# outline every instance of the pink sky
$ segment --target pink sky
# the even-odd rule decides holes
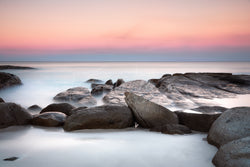
[[[198,50],[234,48],[238,50],[250,48],[250,1],[246,0],[221,0],[217,1],[209,0],[135,0],[107,0],[109,1],[96,0],[86,1],[78,0],[0,0],[0,53],[5,54],[13,54],[35,52],[44,53],[52,51],[58,52],[68,50],[68,51],[81,50],[131,50],[162,50],[166,49],[170,50],[187,49]]]

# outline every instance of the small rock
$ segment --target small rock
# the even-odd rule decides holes
[[[117,87],[118,87],[122,84],[126,82],[122,79],[118,79],[114,84],[114,88]]]
[[[29,109],[27,110],[38,111],[42,110],[43,109],[39,106],[37,105],[33,105],[27,108]]]
[[[112,85],[113,86],[114,85],[112,80],[110,79],[104,83],[107,85]]]
[[[166,124],[166,125],[158,127],[157,127],[150,129],[150,131],[154,131],[159,132],[166,134],[189,134],[193,132],[186,126],[178,124]]]
[[[97,79],[90,79],[85,82],[89,83],[102,83],[104,81]]]
[[[1,97],[0,99],[0,103],[4,103],[5,102]]]
[[[19,77],[13,74],[2,72],[0,72],[0,89],[15,85],[20,85],[21,83],[21,81]]]
[[[14,161],[18,159],[18,157],[12,157],[3,159],[5,161]]]
[[[71,115],[71,110],[75,108],[75,107],[70,104],[66,103],[54,103],[49,105],[43,109],[42,110],[40,113],[51,112],[51,111],[55,111],[63,113],[67,115]]]
[[[53,127],[62,126],[64,124],[66,117],[67,116],[63,113],[59,112],[54,112],[55,111],[51,112],[47,112],[37,115],[34,116],[32,120],[32,124],[35,125],[42,126]]]
[[[104,85],[99,85],[94,87],[91,92],[92,95],[100,95],[104,93],[110,92],[112,90],[113,86],[109,85],[108,85],[102,84]]]

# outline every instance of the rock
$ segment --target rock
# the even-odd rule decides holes
[[[179,119],[179,123],[183,125],[185,125],[191,129],[197,131],[204,132],[208,132],[213,123],[221,114],[222,113],[190,113],[178,111],[174,112],[176,113]]]
[[[107,85],[112,85],[113,86],[114,85],[112,80],[110,79],[104,83]]]
[[[28,110],[35,111],[41,111],[43,109],[39,106],[37,105],[33,105],[29,107],[28,106]]]
[[[32,124],[35,125],[42,126],[53,127],[62,126],[64,124],[66,117],[67,116],[63,113],[59,112],[54,112],[55,111],[51,112],[47,112],[37,115],[34,116],[32,120]]]
[[[77,103],[75,104],[79,105],[85,105],[89,106],[94,105],[97,103],[96,99],[91,95],[89,90],[87,88],[83,87],[77,87],[69,89],[66,91],[62,92],[58,94],[54,97],[54,100],[61,101]]]
[[[158,83],[160,79],[151,79],[147,81],[149,82],[156,86]]]
[[[161,106],[142,97],[130,92],[126,92],[125,95],[125,100],[127,104],[132,111],[137,123],[142,127],[145,128],[152,128],[162,126],[168,124],[178,124],[178,119],[176,114],[167,109],[162,106]]]
[[[126,82],[122,79],[118,79],[114,84],[114,88],[117,87],[118,87],[122,84]]]
[[[112,105],[103,105],[105,106],[101,106],[84,109],[73,114],[66,119],[64,127],[64,130],[69,131],[77,130],[82,129],[119,129],[134,126],[134,122],[133,117],[131,110],[127,107],[126,106]]]
[[[0,103],[4,103],[5,102],[1,97],[0,99]]]
[[[102,84],[92,83],[91,86],[92,89],[96,87],[96,86],[103,85],[105,84]]]
[[[89,108],[86,106],[82,106],[71,110],[70,115],[71,115],[84,109]]]
[[[221,113],[227,110],[227,108],[219,106],[200,106],[200,107],[192,109],[191,110],[197,111],[203,113]]]
[[[177,124],[166,124],[166,125],[158,127],[157,127],[150,129],[150,131],[154,131],[159,132],[166,134],[189,134],[193,132],[187,127],[183,125]]]
[[[21,83],[21,81],[18,76],[17,76],[13,74],[2,72],[0,72],[0,89],[15,85],[20,85]]]
[[[3,159],[5,161],[14,161],[18,159],[18,157],[11,157]]]
[[[173,102],[164,95],[152,84],[143,80],[136,80],[134,81],[126,82],[121,85],[118,87],[117,87],[106,95],[104,96],[103,101],[104,103],[109,104],[119,104],[126,105],[124,92],[132,92],[140,96],[142,96],[146,99],[156,103],[163,106],[170,106]]]
[[[110,92],[112,90],[113,86],[109,85],[108,85],[102,84],[104,85],[99,85],[94,87],[91,92],[92,95],[100,95],[104,93]]]
[[[9,126],[18,125],[25,125],[30,123],[30,121],[32,118],[31,114],[26,111],[25,109],[18,105],[14,103],[0,103],[0,128],[4,128]]]
[[[35,69],[36,68],[30,67],[19,66],[7,65],[0,65],[0,70],[12,69],[21,70],[31,69]]]
[[[70,104],[66,103],[54,103],[49,105],[43,109],[42,110],[40,113],[43,113],[48,112],[55,111],[63,113],[67,115],[71,115],[72,114],[71,110],[75,108],[75,107]]]
[[[102,83],[104,81],[97,79],[90,79],[85,82],[89,83]]]
[[[220,117],[214,122],[209,131],[208,136],[208,142],[218,147],[219,147],[231,141],[239,139],[245,137],[250,136],[250,107],[235,107],[237,108],[232,108],[222,113]]]
[[[212,161],[215,165],[217,167],[249,167],[250,165],[250,136],[248,137],[239,139],[228,143],[220,147],[218,151]]]

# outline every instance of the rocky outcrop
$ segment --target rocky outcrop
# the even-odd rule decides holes
[[[0,72],[0,89],[15,85],[20,85],[21,83],[21,81],[19,77],[13,74],[2,72]]]
[[[95,98],[91,95],[89,90],[87,88],[83,87],[74,87],[76,88],[71,88],[65,91],[58,94],[54,97],[54,100],[58,101],[71,102],[76,104],[77,105],[84,105],[88,106],[95,105],[97,102]]]
[[[183,125],[185,125],[191,129],[197,131],[204,132],[208,132],[213,123],[221,114],[222,113],[201,113],[203,112],[197,113],[191,113],[179,111],[174,112],[176,113],[179,119],[179,123]]]
[[[249,167],[250,165],[250,136],[248,137],[232,141],[220,147],[218,151],[213,159],[213,163],[214,163],[216,167]]]
[[[58,112],[47,112],[37,115],[35,115],[32,120],[32,124],[34,125],[43,126],[52,127],[63,126],[64,122],[65,122],[66,116],[64,113]]]
[[[150,131],[154,131],[159,132],[166,134],[189,134],[193,132],[186,126],[178,124],[166,124],[166,125],[158,127],[157,127],[150,129]]]
[[[164,95],[152,84],[143,80],[136,80],[134,81],[126,82],[121,85],[118,87],[117,87],[106,95],[105,95],[103,99],[104,103],[109,104],[119,104],[126,105],[124,92],[132,92],[140,96],[142,96],[146,99],[156,103],[163,106],[170,106],[173,102],[170,100]]]
[[[28,110],[33,111],[41,111],[43,109],[39,106],[37,105],[33,105],[29,107],[28,106]]]
[[[102,83],[104,81],[97,79],[90,79],[85,82],[89,83]]]
[[[0,103],[0,128],[4,128],[9,126],[18,125],[24,125],[29,124],[32,118],[31,114],[26,111],[25,109],[18,105],[14,103]]]
[[[42,110],[40,113],[51,112],[51,111],[55,111],[63,113],[67,115],[71,115],[72,113],[72,109],[76,108],[70,104],[66,103],[54,103],[49,105],[43,109]]]
[[[0,99],[0,103],[4,103],[5,102],[1,97]]]
[[[14,69],[19,70],[33,69],[34,69],[36,68],[30,67],[20,66],[6,65],[0,65],[0,70]]]
[[[91,92],[91,94],[97,96],[95,95],[100,95],[104,93],[107,93],[111,91],[113,87],[114,86],[110,85],[100,84],[102,85],[98,85],[93,88]]]
[[[142,97],[130,92],[126,92],[125,95],[125,99],[127,104],[132,111],[137,123],[142,127],[145,128],[150,128],[159,127],[168,124],[178,124],[178,119],[175,113],[174,113],[167,109],[162,106],[161,106]]]
[[[64,130],[69,131],[77,130],[82,129],[119,129],[134,126],[134,122],[131,110],[126,106],[112,105],[103,105],[105,106],[101,106],[84,109],[80,111],[80,110],[68,117],[67,118],[65,122],[64,129]]]
[[[220,117],[214,122],[209,131],[208,137],[207,138],[209,143],[219,147],[231,141],[239,139],[245,137],[250,136],[250,107],[237,107],[228,110],[222,113]]]
[[[117,87],[118,87],[122,84],[126,82],[122,79],[118,79],[114,84],[114,88]]]

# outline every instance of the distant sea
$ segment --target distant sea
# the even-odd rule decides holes
[[[20,86],[16,86],[6,89],[0,91],[0,97],[9,102],[14,102],[26,107],[37,104],[43,107],[53,102],[53,97],[58,93],[72,87],[84,86],[90,89],[90,84],[85,82],[87,80],[91,78],[99,79],[105,81],[111,79],[115,82],[118,78],[122,78],[126,81],[136,80],[138,79],[147,80],[153,78],[159,78],[165,74],[183,73],[190,72],[223,72],[237,74],[250,74],[250,62],[0,62],[1,65],[7,64],[11,65],[26,66],[37,68],[34,70],[1,70],[19,76],[23,84]],[[100,96],[97,105],[101,105],[102,101]]]

